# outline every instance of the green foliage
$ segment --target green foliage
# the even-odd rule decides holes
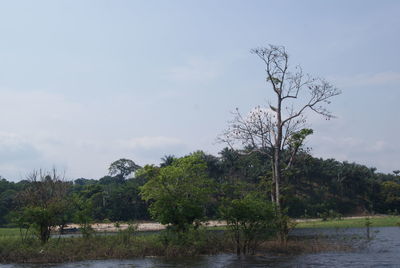
[[[221,183],[225,182],[229,184],[243,183],[258,184],[263,181],[265,181],[266,177],[271,175],[270,168],[271,164],[271,160],[268,155],[256,152],[249,153],[252,151],[250,149],[246,150],[240,153],[231,149],[225,148],[220,153],[220,158],[219,162],[220,170],[217,180]]]
[[[128,223],[128,227],[127,228],[123,230],[119,230],[118,234],[117,235],[123,245],[127,245],[126,246],[131,244],[136,236],[138,231],[138,224]],[[118,227],[116,226],[118,229],[119,227],[118,225]]]
[[[308,136],[313,134],[313,130],[311,129],[304,128],[294,133],[293,132],[289,139],[289,148],[297,153],[297,150],[302,146],[303,146],[305,140]]]
[[[321,220],[317,220],[307,221],[301,222],[296,225],[296,228],[360,228],[365,227],[366,219],[364,216],[359,218],[351,218],[333,219],[329,219],[325,221]],[[382,227],[397,226],[400,221],[400,216],[387,216],[383,217],[379,216],[369,216],[370,227]]]
[[[163,167],[171,165],[176,159],[177,158],[173,155],[165,155],[165,156],[161,158],[162,163],[161,161],[160,166],[161,167]]]
[[[86,202],[86,206],[90,207],[85,214],[95,221],[103,221],[104,219],[108,219],[112,221],[127,221],[140,219],[143,220],[149,219],[146,203],[139,197],[139,187],[143,185],[146,180],[142,175],[137,175],[133,178],[119,181],[112,177],[108,176],[104,177],[95,183],[91,183],[83,185],[75,185],[73,195],[77,198],[82,200],[79,202]],[[83,204],[76,206],[77,210],[83,210]],[[104,180],[105,177],[108,180]]]
[[[141,195],[143,199],[150,202],[149,210],[152,217],[163,224],[171,224],[181,231],[187,230],[188,226],[197,220],[201,220],[205,215],[204,207],[209,199],[212,192],[212,183],[207,174],[207,167],[200,153],[194,153],[194,154],[175,160],[171,165],[160,168],[152,166],[146,166],[142,171],[148,176],[149,180],[141,189]]]
[[[226,200],[220,210],[222,218],[227,222],[229,231],[231,232],[232,237],[236,244],[236,251],[238,255],[242,254],[246,254],[250,251],[255,251],[260,241],[262,241],[275,232],[275,216],[272,204],[264,199],[256,196],[255,194],[248,194],[242,199]]]
[[[92,203],[90,199],[85,199],[82,195],[74,194],[73,199],[73,203],[75,210],[74,216],[73,219],[75,223],[79,223],[80,227],[80,231],[84,239],[90,238],[94,234],[94,230],[91,226],[93,219],[91,216],[91,213],[93,209]]]
[[[50,239],[48,243],[42,244],[37,240],[22,243],[17,237],[0,237],[0,263],[39,263],[35,266],[42,266],[47,263],[77,262],[83,260],[106,259],[123,259],[142,258],[146,256],[164,256],[168,257],[189,256],[204,254],[213,254],[224,251],[230,245],[224,246],[229,242],[224,236],[203,230],[196,230],[192,229],[184,233],[179,233],[169,232],[169,239],[167,244],[163,243],[163,234],[147,234],[143,235],[127,234],[105,235],[94,236],[90,239],[86,239],[79,237],[62,237],[59,239]],[[182,240],[176,238],[180,236]]]
[[[287,215],[287,211],[284,211],[284,213],[277,213],[275,220],[275,225],[277,229],[278,237],[280,241],[281,245],[286,246],[289,235],[289,233],[297,224],[297,223]]]
[[[135,162],[129,159],[126,159],[122,158],[112,163],[109,168],[109,174],[112,176],[116,175],[117,177],[124,178],[131,174],[140,168],[140,166],[136,164],[135,163]]]
[[[19,213],[16,214],[16,222],[20,228],[34,229],[35,233],[42,243],[46,243],[50,236],[51,229],[57,225],[62,226],[69,220],[65,217],[70,209],[70,203],[67,197],[70,185],[62,180],[57,174],[54,169],[51,173],[41,172],[33,172],[30,178],[31,182],[28,187],[19,193],[18,198],[21,203]]]
[[[388,209],[389,210],[393,211],[397,210],[397,212],[400,208],[400,184],[393,181],[386,181],[381,184],[382,189],[382,193],[381,191],[383,201]]]
[[[20,215],[20,218],[18,219],[18,223],[21,228],[27,227],[33,229],[39,240],[40,240],[44,243],[47,242],[50,236],[51,230],[52,227],[57,225],[57,216],[58,212],[53,210],[51,207],[46,208],[36,207],[25,207]]]
[[[331,159],[322,160],[300,150],[291,168],[287,170],[281,183],[282,207],[286,208],[290,217],[320,217],[329,219],[333,214],[351,215],[365,212],[399,214],[399,194],[400,177],[395,174],[377,173],[375,169],[353,163],[342,162]],[[64,200],[68,203],[57,221],[61,227],[68,222],[98,222],[107,219],[113,222],[117,221],[150,220],[148,206],[155,202],[151,200],[145,202],[140,195],[140,187],[157,176],[172,176],[183,172],[189,174],[176,164],[182,160],[173,156],[165,156],[160,166],[147,166],[134,172],[132,178],[126,179],[117,174],[113,176],[105,176],[97,180],[81,178],[75,180],[73,184],[66,182],[67,188]],[[193,213],[216,219],[218,210],[224,199],[240,199],[248,193],[256,191],[269,198],[273,188],[270,157],[266,154],[258,152],[250,153],[251,147],[239,152],[225,148],[218,157],[199,152],[195,153],[203,165],[202,174],[209,179],[212,190],[203,203],[179,201],[189,209],[193,203]],[[5,226],[13,225],[11,219],[21,217],[24,207],[38,205],[29,202],[36,199],[45,204],[52,193],[40,187],[48,184],[40,183],[40,178],[36,181],[26,180],[16,183],[0,178],[0,225]],[[296,147],[296,141],[300,141],[309,134],[310,130],[302,130],[291,138],[290,144]],[[291,157],[290,151],[284,151],[284,157]],[[165,209],[170,209],[169,213],[173,214],[175,210],[165,205]],[[32,191],[36,186],[40,191]],[[164,208],[160,204],[159,211]],[[164,181],[174,181],[169,178]]]
[[[18,183],[10,182],[0,176],[0,226],[8,224],[10,221],[10,216],[9,214],[17,209],[17,204],[16,199],[18,192],[22,190],[24,186],[25,183],[23,181]]]
[[[328,214],[332,211],[344,215],[364,213],[366,211],[373,212],[385,213],[391,208],[389,204],[384,202],[389,192],[384,192],[380,181],[392,181],[399,186],[400,184],[394,180],[396,176],[388,174],[375,173],[375,169],[354,163],[340,162],[330,158],[326,160],[315,158],[305,153],[299,154],[290,174],[287,174],[287,179],[284,183],[283,192],[284,198],[283,202],[291,217],[303,217],[306,211],[307,217],[319,217],[323,216],[330,217]]]
[[[172,228],[168,228],[160,233],[160,240],[166,248],[170,247],[170,249],[176,247],[181,248],[188,247],[192,247],[205,246],[207,245],[206,241],[209,233],[206,229],[200,228],[194,228],[193,226],[189,226],[185,232],[178,232]]]
[[[320,218],[324,221],[331,220],[336,220],[334,219],[341,220],[343,215],[331,209],[329,211],[325,211],[317,214],[318,218]]]

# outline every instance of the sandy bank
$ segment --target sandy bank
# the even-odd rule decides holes
[[[90,226],[97,232],[116,232],[118,231],[127,229],[129,225],[126,223],[122,223],[118,224],[114,223],[95,223]],[[144,222],[142,223],[137,223],[139,232],[140,231],[157,231],[162,230],[166,228],[166,225],[161,224],[156,222]],[[227,222],[221,221],[208,221],[203,224],[206,226],[212,227],[221,226],[225,226]],[[69,224],[65,227],[68,228],[75,228],[77,229],[81,227],[77,224]]]
[[[91,225],[93,229],[97,232],[116,232],[127,229],[129,225],[126,223],[95,223]],[[138,227],[138,231],[157,231],[165,229],[167,226],[156,222],[141,222],[137,223]],[[209,227],[227,226],[225,221],[208,221],[202,224]],[[298,223],[305,222],[310,222],[321,221],[321,219],[294,219],[294,221]],[[353,216],[351,217],[343,217],[342,220],[349,219],[358,219],[367,217],[365,216]],[[81,227],[77,224],[70,224],[65,227],[68,228],[74,228],[78,229]],[[369,218],[380,218],[387,217],[387,215],[374,215]]]

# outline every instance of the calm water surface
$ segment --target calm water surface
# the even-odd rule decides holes
[[[251,256],[244,258],[239,258],[235,255],[231,254],[220,254],[212,256],[203,256],[187,258],[181,258],[167,259],[158,257],[128,260],[111,260],[87,261],[62,264],[34,265],[26,265],[14,264],[0,266],[3,268],[12,268],[23,267],[27,268],[48,267],[58,267],[62,268],[83,267],[99,268],[108,267],[217,267],[227,267],[231,268],[248,267],[365,267],[400,267],[400,227],[385,227],[383,228],[371,228],[371,234],[374,238],[369,243],[359,237],[365,237],[366,232],[365,228],[334,229],[297,229],[291,234],[294,236],[315,236],[316,232],[322,236],[326,236],[330,239],[334,239],[342,241],[352,241],[359,244],[360,249],[350,252],[332,252],[313,254],[307,254],[295,256],[273,256],[269,255],[261,256]]]

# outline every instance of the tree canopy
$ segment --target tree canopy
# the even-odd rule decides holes
[[[175,160],[170,165],[162,167],[147,166],[143,170],[146,174],[150,174],[148,182],[141,188],[141,195],[143,199],[150,202],[149,209],[150,213],[154,219],[164,224],[171,224],[180,230],[184,230],[196,220],[201,220],[205,214],[205,205],[209,201],[210,195],[213,189],[211,186],[212,182],[207,173],[207,166],[200,153],[194,153],[194,154]]]

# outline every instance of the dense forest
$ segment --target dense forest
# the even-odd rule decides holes
[[[55,182],[54,178],[59,178],[57,172],[34,172],[24,180],[17,182],[0,179],[0,226],[17,225],[28,203],[33,208],[32,200],[36,202],[45,195],[51,195],[45,191],[57,191],[58,197],[62,202],[52,209],[62,211],[61,223],[76,222],[123,221],[148,220],[154,218],[149,207],[153,201],[151,194],[146,196],[145,185],[156,174],[164,174],[168,179],[168,172],[182,172],[196,178],[197,171],[191,167],[192,163],[184,163],[185,167],[178,170],[168,170],[167,168],[186,157],[165,156],[159,166],[152,165],[138,166],[130,159],[120,159],[110,165],[108,174],[98,179],[79,178],[72,181],[62,180]],[[300,152],[292,168],[286,171],[282,185],[283,203],[290,217],[336,217],[340,215],[371,214],[376,213],[397,214],[400,207],[400,178],[398,170],[390,174],[377,173],[375,168],[370,168],[356,163],[342,162],[332,159],[315,158],[306,152]],[[193,153],[202,159],[205,164],[209,198],[199,199],[202,210],[201,214],[206,215],[207,219],[219,219],[221,203],[228,198],[237,199],[245,197],[247,193],[256,192],[267,197],[271,194],[271,160],[265,154],[240,152],[225,148],[216,156],[200,152]],[[32,188],[32,185],[45,185],[46,181],[54,184],[53,187]],[[161,204],[164,210],[171,204],[167,201]],[[196,180],[192,180],[187,187],[195,187]],[[199,196],[205,192],[190,193]],[[159,187],[162,192],[162,180]],[[191,213],[196,210],[191,206]]]

